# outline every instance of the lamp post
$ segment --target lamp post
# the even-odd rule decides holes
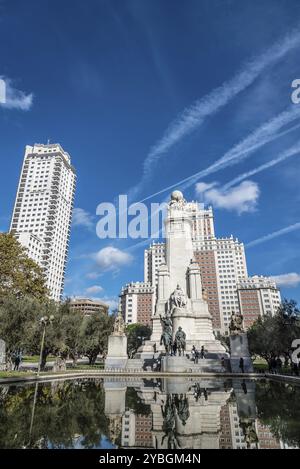
[[[43,316],[40,320],[40,322],[43,328],[42,338],[41,342],[40,355],[38,369],[37,376],[39,376],[41,368],[42,358],[44,346],[45,337],[46,331],[46,327],[47,325],[52,323],[54,319],[54,317],[52,314],[50,317],[46,316]]]
[[[38,368],[37,377],[39,377],[41,367],[44,344],[46,331],[46,327],[47,325],[52,323],[54,319],[54,318],[53,314],[49,317],[47,316],[43,316],[40,320],[40,324],[42,325],[43,329],[41,344],[39,361]],[[38,385],[38,381],[36,381],[35,388],[33,404],[31,416],[31,419],[29,433],[29,440],[28,447],[32,446],[31,445],[32,432],[33,428],[35,410],[37,397]],[[27,446],[23,447],[26,448]]]

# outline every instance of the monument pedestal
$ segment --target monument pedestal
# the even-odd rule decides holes
[[[113,334],[109,336],[108,343],[108,351],[107,356],[105,362],[105,369],[110,368],[115,368],[122,369],[126,368],[127,363],[128,359],[127,352],[127,336],[124,334]]]
[[[248,347],[248,339],[246,333],[240,333],[238,334],[230,336],[230,350],[231,354],[230,358],[231,368],[232,372],[237,373],[243,372],[242,371],[239,365],[240,365],[240,359],[243,358],[244,362],[244,372],[253,372],[253,366]]]

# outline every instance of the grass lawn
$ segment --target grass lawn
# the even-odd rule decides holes
[[[39,357],[38,355],[28,356],[26,355],[22,357],[22,362],[38,363],[39,361]],[[53,356],[49,356],[47,359],[47,361],[52,361],[56,358]]]
[[[28,376],[32,376],[33,374],[34,373],[11,371],[0,371],[0,379],[4,378],[19,377]]]

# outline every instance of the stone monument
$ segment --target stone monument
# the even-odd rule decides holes
[[[232,314],[229,328],[230,334],[230,351],[231,355],[230,357],[231,369],[233,373],[253,372],[253,366],[248,347],[248,341],[247,334],[244,330],[243,325],[243,316],[232,311]]]
[[[118,313],[115,320],[113,333],[109,336],[108,343],[108,351],[107,356],[105,362],[105,368],[113,368],[122,369],[126,368],[127,363],[128,359],[127,350],[127,337],[125,333],[125,323],[122,315],[121,308],[121,304],[119,304],[119,308]]]
[[[178,359],[191,352],[193,345],[199,349],[203,346],[211,358],[217,358],[226,355],[225,347],[213,336],[212,319],[206,299],[203,295],[203,291],[199,265],[194,259],[192,237],[192,220],[188,205],[180,191],[174,191],[169,202],[165,221],[166,243],[166,264],[160,266],[158,273],[158,286],[155,311],[152,317],[152,337],[145,345],[148,351],[151,344],[154,351],[163,354],[170,355],[171,346],[175,343],[182,356],[168,357],[169,361],[174,358]]]
[[[183,331],[185,335],[185,351],[189,353],[194,345],[200,349],[202,345],[209,353],[224,354],[225,349],[215,337],[213,333],[211,313],[209,313],[206,298],[204,298],[199,265],[194,259],[194,253],[192,239],[192,219],[185,200],[180,191],[174,191],[171,196],[165,221],[166,243],[166,264],[160,266],[158,273],[158,290],[155,311],[152,317],[153,332],[151,338],[151,343],[156,345],[156,351],[165,352],[164,344],[161,340],[164,330],[163,320],[167,318],[170,324],[168,329],[172,329],[172,343],[178,330]]]

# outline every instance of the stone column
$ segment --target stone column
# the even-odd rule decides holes
[[[247,333],[244,332],[236,334],[230,334],[230,355],[231,353],[230,359],[232,372],[236,373],[240,373],[242,372],[239,366],[240,360],[242,357],[244,361],[244,370],[247,374],[247,372],[253,372],[253,366],[251,358],[248,347],[248,342]]]
[[[170,274],[167,265],[164,264],[159,267],[158,272],[158,300],[161,301],[166,301],[169,299],[170,293],[170,284],[169,286]]]
[[[165,221],[166,243],[166,256],[167,264],[170,274],[170,293],[175,290],[178,283],[185,293],[187,293],[187,283],[186,279],[187,269],[193,257],[192,232],[192,221],[188,213],[184,209],[172,208],[170,207]]]
[[[128,358],[127,351],[127,335],[123,334],[114,333],[109,336],[108,343],[108,351],[107,356],[105,362],[105,368],[116,368],[120,369],[122,368],[126,368]]]
[[[188,269],[189,289],[189,295],[191,300],[197,300],[202,299],[202,284],[199,264],[195,262],[192,262],[189,267]]]

